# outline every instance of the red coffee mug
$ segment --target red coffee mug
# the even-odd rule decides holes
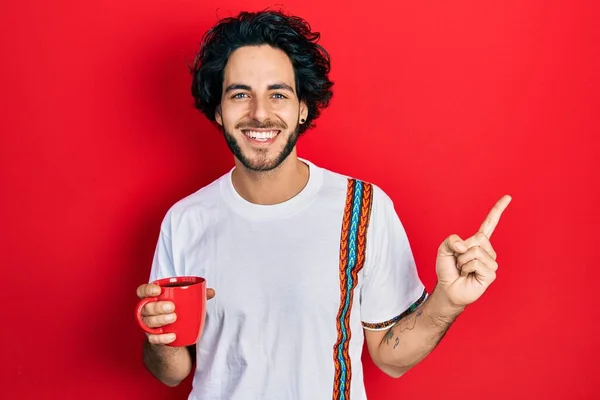
[[[167,344],[174,347],[194,345],[198,340],[204,327],[207,296],[206,291],[206,282],[204,278],[191,276],[183,276],[160,279],[151,283],[161,287],[161,295],[154,297],[150,297],[142,299],[137,303],[136,310],[136,319],[140,327],[146,332],[152,334],[161,334],[174,333],[176,337],[175,341]],[[175,305],[176,320],[172,323],[158,328],[150,328],[143,323],[142,314],[142,309],[148,303],[157,301],[172,301]]]

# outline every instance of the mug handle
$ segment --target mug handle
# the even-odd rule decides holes
[[[137,304],[136,309],[136,319],[140,327],[146,332],[150,334],[154,334],[156,335],[163,334],[163,328],[151,328],[147,326],[143,323],[142,312],[143,307],[148,303],[158,301],[158,297],[149,297],[140,300]]]

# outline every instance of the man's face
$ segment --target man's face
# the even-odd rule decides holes
[[[225,68],[224,75],[222,100],[216,114],[216,121],[222,126],[226,140],[235,157],[247,168],[254,171],[269,171],[279,166],[295,149],[295,145],[298,138],[299,120],[307,116],[307,107],[298,101],[293,67],[289,58],[283,51],[265,45],[241,47],[231,54]]]

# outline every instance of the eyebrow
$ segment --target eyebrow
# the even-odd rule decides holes
[[[279,82],[269,85],[267,89],[270,90],[286,90],[294,93],[293,87],[283,82]],[[227,86],[224,93],[228,93],[235,90],[242,90],[251,91],[251,87],[248,85],[238,83],[234,83]]]

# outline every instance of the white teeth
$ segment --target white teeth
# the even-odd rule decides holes
[[[273,138],[277,135],[278,131],[269,131],[265,132],[263,131],[259,132],[255,131],[245,131],[244,133],[249,137],[255,140],[261,140],[265,141]]]

